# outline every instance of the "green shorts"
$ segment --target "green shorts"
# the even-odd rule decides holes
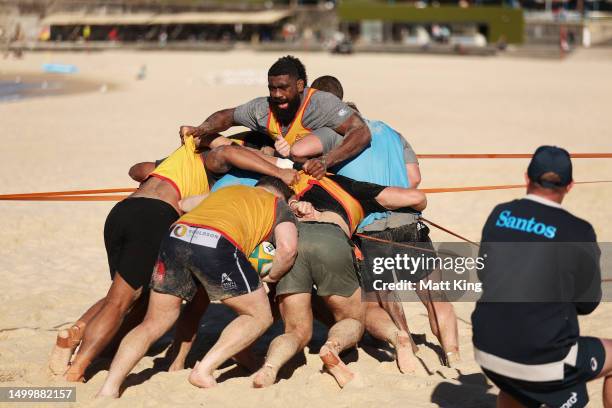
[[[358,277],[355,267],[352,248],[350,242],[340,227],[330,223],[306,222],[299,222],[298,254],[294,264],[290,271],[283,276],[276,287],[276,295],[299,293],[311,293],[314,284],[318,296],[338,295],[349,298],[360,286]]]

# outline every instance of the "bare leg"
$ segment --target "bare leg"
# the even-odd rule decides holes
[[[126,335],[143,321],[147,311],[149,298],[149,291],[145,294],[142,294],[134,303],[124,318],[119,329],[107,347],[99,354],[98,358],[109,358],[112,360],[121,342]]]
[[[121,277],[119,273],[116,273],[115,278],[104,301],[104,305],[88,325],[85,331],[81,346],[72,364],[66,373],[66,379],[69,381],[81,381],[86,369],[89,365],[104,349],[111,341],[119,329],[124,318],[131,307],[138,298],[142,289],[135,290]]]
[[[498,394],[497,403],[497,408],[524,408],[522,404],[515,400],[513,397],[506,393],[502,391]]]
[[[104,303],[105,298],[102,298],[93,305],[68,329],[60,330],[57,335],[56,342],[49,358],[49,367],[52,373],[58,375],[64,374],[68,368],[68,365],[74,352],[80,343],[86,326],[90,321],[101,309]]]
[[[605,351],[606,356],[604,365],[598,377],[599,378],[604,377],[603,392],[603,404],[605,408],[612,408],[612,339],[599,339],[602,341]]]
[[[440,292],[425,290],[417,290],[417,294],[427,310],[431,329],[433,334],[437,337],[445,353],[446,362],[449,366],[456,362],[460,361],[458,338],[457,318],[452,304],[447,301],[444,292]],[[435,269],[426,279],[436,282],[441,280],[440,271]]]
[[[311,306],[311,293],[297,293],[295,294],[282,295],[277,298],[279,303],[281,315],[284,322],[284,334],[277,337],[271,342],[264,365],[255,375],[253,379],[253,387],[258,388],[266,387],[275,383],[278,372],[283,365],[306,346],[312,337],[313,323],[313,318]]]
[[[173,342],[166,357],[172,359],[169,371],[176,371],[184,369],[186,357],[191,349],[194,340],[197,333],[198,326],[201,318],[210,303],[208,295],[202,286],[198,284],[198,289],[194,298],[182,311],[179,317]]]
[[[431,329],[433,334],[437,337],[446,355],[446,358],[449,365],[460,360],[458,341],[458,335],[457,318],[455,314],[453,306],[450,302],[444,301],[438,301],[433,299],[438,299],[441,294],[436,293],[434,298],[429,290],[417,290],[417,293],[427,310]]]
[[[365,323],[366,330],[373,336],[379,339],[387,342],[393,345],[396,351],[396,362],[401,373],[413,373],[416,369],[418,365],[418,361],[414,355],[412,338],[409,333],[404,330],[400,329],[394,324],[389,315],[377,302],[371,302],[367,304]]]
[[[348,384],[354,377],[354,373],[339,359],[339,353],[344,350],[355,345],[362,336],[364,331],[365,309],[365,305],[361,300],[361,289],[359,288],[348,298],[335,295],[328,296],[323,298],[334,315],[337,322],[329,331],[327,341],[320,351],[319,355],[324,364],[325,368],[333,375],[341,388]]]
[[[379,305],[386,311],[396,328],[404,332],[408,335],[413,354],[418,352],[418,348],[410,335],[410,330],[406,318],[402,303],[396,293],[392,291],[387,291],[385,292],[378,292],[377,296],[379,300]]]
[[[199,363],[193,369],[189,377],[190,383],[200,388],[209,388],[217,385],[213,374],[216,369],[227,360],[251,344],[269,328],[273,321],[269,302],[263,286],[255,291],[247,294],[226,299],[222,301],[239,315],[223,331],[219,339]]]
[[[146,353],[152,344],[170,329],[179,316],[181,299],[171,295],[151,291],[147,313],[142,323],[135,328],[124,338],[112,363],[107,377],[102,387],[96,397],[118,397],[121,385],[129,373]]]

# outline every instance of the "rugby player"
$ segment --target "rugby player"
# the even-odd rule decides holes
[[[147,290],[161,241],[171,224],[176,221],[181,213],[179,206],[180,199],[209,192],[211,182],[210,175],[226,172],[233,166],[281,177],[287,184],[292,183],[296,174],[294,170],[282,170],[265,161],[251,151],[238,146],[222,146],[201,154],[197,152],[193,138],[188,137],[183,145],[162,162],[141,186],[126,199],[117,204],[108,215],[104,229],[104,236],[112,282],[106,297],[95,303],[69,330],[59,332],[50,361],[50,367],[53,373],[64,374],[67,381],[82,381],[87,367],[109,344],[118,332],[128,312],[132,311],[131,328],[142,319],[145,311],[147,298],[142,296]],[[216,147],[215,140],[223,141],[223,138],[211,136],[210,147]],[[74,350],[81,345],[71,365],[67,366]]]
[[[285,326],[285,333],[274,339],[270,346],[264,366],[254,376],[253,387],[265,387],[273,384],[281,367],[294,355],[307,345],[312,335],[313,318],[311,304],[311,292],[314,284],[318,296],[322,298],[331,311],[336,322],[329,330],[327,341],[319,353],[325,367],[342,388],[353,379],[354,375],[339,358],[340,352],[355,345],[363,335],[365,306],[361,299],[361,290],[352,254],[352,247],[349,239],[363,218],[370,214],[391,209],[411,212],[422,211],[426,205],[426,196],[416,189],[389,187],[356,181],[342,176],[328,174],[320,180],[301,172],[300,180],[292,187],[301,202],[292,201],[290,205],[303,219],[299,226],[298,256],[294,265],[276,286],[276,297]]]
[[[380,121],[366,120],[372,135],[372,140],[369,146],[355,157],[331,170],[336,173],[353,179],[387,186],[408,187],[417,188],[422,179],[416,154],[405,138],[385,123]],[[375,337],[393,345],[396,351],[396,361],[401,372],[412,372],[417,368],[417,362],[414,353],[417,349],[411,338],[400,298],[392,291],[375,291],[374,296],[376,301],[369,301],[366,316],[366,330]],[[409,244],[419,242],[421,247],[431,247],[431,242],[428,236],[428,229],[419,219],[421,214],[391,212],[387,211],[369,215],[360,224],[357,230],[361,234],[388,241]],[[447,364],[459,361],[457,321],[452,304],[443,300],[443,293],[432,294],[428,291],[419,289],[417,293],[427,310],[432,333],[437,337],[445,353],[444,357]],[[309,154],[318,149],[329,150],[333,145],[325,144],[331,140],[335,143],[340,143],[340,135],[333,136],[333,130],[323,128],[315,131],[292,147],[296,154]],[[411,250],[389,244],[381,244],[366,238],[354,237],[367,260],[381,255],[380,250],[384,250],[386,257],[405,252],[412,256]],[[312,83],[312,87],[332,93],[342,99],[344,93],[341,83],[336,77],[326,75],[318,78]],[[424,270],[409,276],[410,280],[435,279],[434,274],[427,276],[428,271]],[[361,272],[366,285],[371,289],[372,273],[367,267]],[[319,138],[323,133],[328,133],[324,138]]]
[[[224,109],[213,114],[197,127],[182,127],[190,134],[197,137],[205,136],[226,130],[233,126],[242,125],[252,130],[267,134],[275,143],[277,151],[283,156],[289,156],[291,145],[314,130],[326,127],[333,129],[339,134],[344,136],[341,143],[332,149],[326,156],[305,160],[304,171],[318,178],[322,178],[327,169],[356,155],[367,146],[371,138],[370,131],[359,115],[335,96],[329,93],[306,87],[306,78],[305,69],[299,60],[289,55],[276,61],[268,71],[268,79],[269,97],[261,97],[234,108]]]
[[[271,177],[263,177],[256,187],[231,186],[210,194],[205,200],[186,200],[181,206],[186,210],[199,203],[177,221],[162,243],[152,279],[149,306],[144,321],[124,338],[113,361],[107,378],[97,396],[118,397],[120,387],[126,377],[152,344],[172,326],[178,317],[182,300],[190,301],[196,293],[198,284],[203,286],[210,300],[220,301],[239,315],[223,331],[219,339],[192,371],[188,380],[195,386],[209,388],[216,385],[214,371],[225,361],[250,345],[271,325],[273,320],[268,299],[257,273],[246,258],[264,239],[275,243],[276,253],[270,273],[263,280],[269,282],[278,281],[294,262],[297,250],[297,236],[296,219],[285,202],[292,192],[280,179]]]

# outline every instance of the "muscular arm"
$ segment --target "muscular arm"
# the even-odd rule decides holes
[[[386,187],[376,198],[377,202],[388,210],[396,210],[401,208],[410,207],[417,211],[423,211],[427,205],[426,195],[422,191],[412,188]]]
[[[339,127],[334,130],[338,133],[344,135],[344,139],[340,145],[334,148],[327,154],[326,161],[327,167],[331,167],[355,156],[367,147],[371,140],[371,134],[367,125],[358,114],[354,113],[343,123]]]
[[[258,154],[249,149],[234,145],[218,147],[211,151],[206,157],[206,168],[215,173],[227,173],[233,166],[242,169],[280,178],[287,184],[291,184],[296,181],[297,173],[294,169],[281,169],[263,158]]]
[[[221,132],[226,130],[235,125],[234,116],[235,107],[215,112],[210,116],[201,124],[193,130],[192,135],[196,137],[199,137]]]
[[[267,281],[276,282],[281,279],[284,274],[290,269],[294,262],[297,255],[298,235],[296,225],[292,222],[282,222],[277,225],[274,230],[274,234],[276,239],[276,251],[272,265]]]
[[[358,114],[354,113],[334,131],[344,136],[342,143],[334,148],[322,159],[321,158],[311,159],[305,162],[303,168],[305,172],[318,179],[322,178],[325,174],[327,169],[335,165],[355,156],[363,150],[371,142],[371,133],[366,123],[360,118]]]

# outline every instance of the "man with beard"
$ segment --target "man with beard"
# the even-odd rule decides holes
[[[331,128],[344,137],[341,143],[324,156],[309,159],[303,158],[305,172],[319,179],[324,175],[327,169],[356,155],[366,147],[371,139],[370,131],[359,115],[334,95],[306,87],[305,69],[299,60],[290,55],[279,59],[268,71],[268,79],[269,97],[260,97],[240,106],[219,111],[210,116],[199,127],[183,127],[184,131],[196,137],[201,137],[227,130],[231,127],[241,125],[257,132],[264,133],[274,140],[277,152],[282,156],[289,156],[290,146],[316,129]]]

